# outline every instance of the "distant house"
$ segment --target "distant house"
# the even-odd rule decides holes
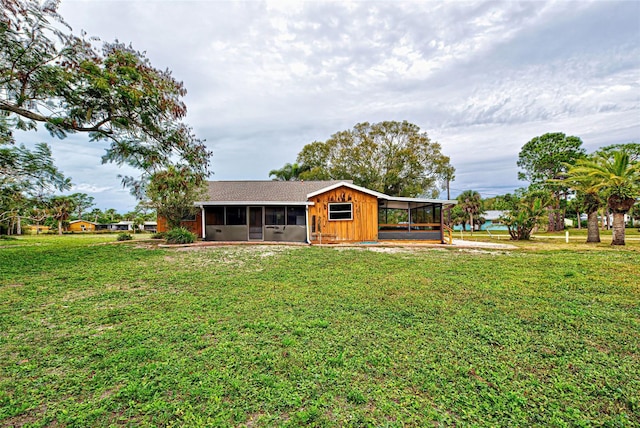
[[[483,216],[486,222],[481,225],[480,230],[488,230],[492,231],[497,230],[508,230],[507,226],[500,220],[500,217],[504,215],[506,211],[498,210],[486,210]]]
[[[155,233],[157,230],[157,222],[155,221],[145,221],[140,227],[140,229],[145,231],[148,232]]]
[[[67,230],[71,232],[96,232],[96,223],[84,220],[74,220],[70,221]]]
[[[508,230],[507,226],[500,221],[500,217],[504,215],[505,211],[499,210],[486,210],[480,217],[484,218],[484,223],[478,224],[476,216],[474,219],[474,230],[476,231],[480,230],[485,231],[485,230],[494,231],[504,231]],[[460,231],[462,229],[462,225],[456,225],[452,228],[456,231]],[[471,230],[467,223],[464,230]]]
[[[109,224],[109,230],[114,231],[133,231],[133,221],[119,221],[121,222],[113,223]]]
[[[444,243],[443,206],[452,205],[457,201],[419,198],[394,197],[355,185],[350,180],[332,181],[221,181],[209,182],[206,200],[195,202],[199,210],[197,215],[182,221],[182,225],[204,240],[215,241],[268,241],[324,243],[396,241],[400,240]],[[166,231],[167,226],[165,219],[158,217],[158,232]]]
[[[23,233],[28,234],[38,234],[49,233],[50,229],[50,227],[49,226],[39,225],[27,225],[22,227]]]

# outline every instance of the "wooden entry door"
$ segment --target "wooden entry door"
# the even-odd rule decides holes
[[[263,240],[263,207],[249,207],[249,240]]]

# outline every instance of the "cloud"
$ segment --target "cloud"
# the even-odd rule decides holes
[[[83,29],[106,40],[118,39],[146,52],[156,68],[168,68],[187,86],[188,121],[214,152],[214,179],[268,179],[268,171],[293,161],[303,146],[364,121],[407,120],[416,124],[442,145],[457,169],[455,189],[480,188],[489,193],[500,192],[527,184],[516,180],[516,157],[522,145],[537,135],[558,131],[582,137],[587,150],[618,142],[640,141],[640,48],[640,3],[620,1],[597,2],[377,2],[131,1],[127,2],[62,0],[60,12],[76,30]],[[101,200],[129,210],[136,202],[121,189],[116,175],[133,173],[100,163],[101,150],[78,138],[71,146],[59,145],[53,151],[63,170],[78,183],[113,189],[96,193]]]

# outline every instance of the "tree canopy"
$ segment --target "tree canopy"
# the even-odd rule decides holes
[[[365,122],[356,124],[353,129],[337,132],[324,142],[315,141],[303,147],[297,158],[298,162],[304,170],[298,177],[303,180],[349,179],[358,185],[393,196],[423,196],[436,197],[439,193],[439,184],[447,178],[453,178],[455,170],[450,164],[450,158],[441,154],[441,145],[430,140],[425,132],[421,132],[419,127],[406,121],[387,121],[372,124]]]
[[[181,220],[194,214],[198,209],[192,204],[204,193],[204,183],[197,174],[193,174],[188,168],[181,168],[169,167],[168,169],[154,173],[146,189],[146,194],[148,198],[148,205],[154,207],[158,215],[165,218],[170,229],[179,227]]]
[[[130,165],[141,170],[143,179],[170,165],[188,168],[195,174],[207,176],[210,152],[182,120],[186,114],[186,107],[182,99],[186,93],[184,85],[173,78],[169,70],[160,70],[153,67],[145,54],[117,41],[97,46],[97,39],[74,35],[58,13],[56,1],[0,0],[2,11],[0,15],[0,76],[0,137],[4,143],[12,143],[15,139],[14,130],[35,130],[40,123],[54,136],[61,138],[74,133],[87,133],[91,141],[101,140],[109,143],[103,161]],[[130,178],[124,182],[133,185],[137,179]]]
[[[551,197],[547,208],[549,217],[548,231],[557,231],[564,229],[564,208],[561,203],[566,200],[568,186],[560,180],[566,175],[567,169],[579,159],[585,157],[585,151],[582,147],[582,142],[579,137],[568,136],[563,133],[548,133],[532,139],[523,146],[519,154],[517,165],[522,169],[518,174],[518,179],[528,181],[532,191],[541,190],[548,192]]]
[[[523,146],[519,154],[517,165],[523,170],[518,173],[519,180],[525,180],[536,186],[547,188],[550,179],[558,179],[562,178],[569,165],[574,164],[576,160],[585,156],[585,151],[582,147],[582,141],[579,137],[571,136],[567,136],[563,133],[548,133],[532,139]]]

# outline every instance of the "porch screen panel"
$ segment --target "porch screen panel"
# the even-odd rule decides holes
[[[437,227],[432,225],[440,223],[440,219],[439,210],[436,214],[436,205],[431,204],[413,208],[411,211],[411,218],[412,224],[418,223],[419,224],[430,224],[433,226],[411,226],[415,230],[432,230]]]
[[[285,207],[265,207],[265,225],[285,225]]]
[[[205,209],[206,219],[206,225],[224,225],[224,207],[210,207]]]
[[[380,208],[378,217],[381,230],[407,229],[408,225],[408,220],[409,218],[407,209]]]
[[[246,208],[245,206],[236,207],[232,206],[228,206],[230,207],[226,207],[226,225],[247,225]]]
[[[306,213],[304,207],[293,207],[289,206],[291,207],[287,207],[287,225],[298,225],[302,226],[306,225]]]

